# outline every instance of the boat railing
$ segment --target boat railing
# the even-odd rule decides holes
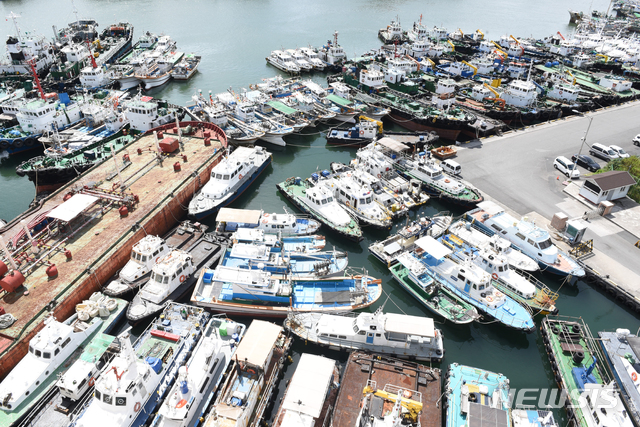
[[[559,296],[557,292],[552,291],[549,287],[542,282],[531,274],[525,271],[523,271],[513,268],[511,270],[523,277],[528,281],[533,284],[540,292],[540,296],[543,300],[552,301],[550,302],[556,301]],[[541,302],[547,304],[543,301],[539,301]],[[538,296],[535,297],[538,299]]]

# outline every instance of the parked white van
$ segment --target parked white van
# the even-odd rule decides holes
[[[443,171],[452,175],[459,175],[461,172],[461,166],[456,162],[452,160],[448,159],[441,161],[440,167],[441,166],[443,170]]]

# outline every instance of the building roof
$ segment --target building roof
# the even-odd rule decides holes
[[[220,209],[216,218],[216,222],[229,222],[251,224],[257,224],[262,216],[262,210],[252,210],[242,209],[226,208],[226,207]]]
[[[625,171],[610,171],[596,175],[586,178],[594,181],[601,190],[606,191],[625,186],[637,184],[632,175]]]
[[[69,222],[86,209],[95,203],[98,199],[98,197],[84,194],[74,194],[72,197],[55,208],[47,215],[48,217],[58,219],[62,221]]]

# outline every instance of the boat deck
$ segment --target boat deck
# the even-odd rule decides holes
[[[360,411],[360,404],[363,394],[363,390],[369,380],[376,381],[378,388],[382,389],[387,384],[403,387],[421,393],[423,407],[420,415],[419,426],[424,427],[440,427],[442,423],[442,409],[436,405],[441,393],[441,371],[422,365],[378,355],[374,361],[371,354],[357,351],[351,354],[343,375],[332,421],[332,427],[353,427]]]
[[[69,316],[75,305],[105,283],[129,258],[132,245],[147,234],[163,235],[185,214],[183,209],[195,191],[208,180],[210,169],[220,160],[227,139],[218,128],[205,130],[211,134],[211,146],[205,146],[203,142],[203,129],[197,129],[194,134],[183,136],[183,149],[171,154],[163,154],[158,162],[154,134],[144,135],[116,153],[122,179],[126,187],[123,192],[113,191],[120,183],[112,159],[95,167],[49,196],[38,208],[26,212],[3,228],[0,232],[6,242],[22,231],[21,218],[29,224],[38,221],[63,202],[63,198],[72,191],[81,191],[98,196],[97,202],[79,214],[66,225],[66,231],[57,226],[48,238],[42,237],[45,245],[34,255],[27,243],[29,257],[44,260],[28,271],[24,261],[20,268],[27,280],[15,292],[1,294],[0,305],[18,319],[10,328],[0,331],[1,366],[0,379],[17,363],[21,355],[14,355],[11,362],[6,363],[7,349],[17,340],[27,340],[39,329],[43,319],[52,308],[60,319]],[[139,202],[132,203],[127,216],[122,217],[119,212],[119,200],[126,197],[130,202],[135,196]],[[57,277],[49,278],[46,273],[47,262],[55,264],[58,270]],[[123,168],[123,157],[127,153],[131,163]],[[174,171],[174,163],[180,163],[181,171]],[[64,249],[71,251],[72,259],[67,259]],[[171,136],[171,130],[166,129],[165,136]],[[20,353],[25,354],[27,349],[25,344]]]

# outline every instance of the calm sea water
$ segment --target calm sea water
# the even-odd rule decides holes
[[[106,1],[76,0],[79,16],[97,19],[101,28],[120,20],[127,20],[135,25],[135,37],[145,31],[169,34],[177,41],[179,49],[204,56],[198,74],[187,83],[172,83],[150,94],[181,104],[185,104],[197,90],[221,92],[231,87],[237,89],[278,74],[275,69],[266,65],[265,58],[271,50],[326,43],[335,30],[339,31],[339,42],[350,56],[378,46],[377,31],[398,16],[406,29],[422,15],[423,23],[468,32],[481,29],[488,38],[496,39],[503,35],[545,37],[559,31],[565,35],[574,29],[568,25],[568,9],[605,11],[608,1],[556,1],[488,0],[482,2],[458,0],[357,1],[296,1],[286,0],[264,1],[245,0],[235,1],[174,0]],[[456,362],[501,372],[510,378],[512,388],[551,388],[555,386],[539,334],[526,335],[512,332],[496,324],[463,326],[438,324],[445,336],[445,364]],[[275,153],[273,163],[249,191],[236,202],[235,206],[279,212],[288,204],[278,193],[275,184],[291,176],[307,176],[318,168],[328,168],[331,161],[346,162],[355,155],[353,149],[326,147],[324,137],[319,133],[291,137],[285,149],[268,148]],[[581,282],[571,286],[545,277],[550,287],[560,293],[557,304],[562,314],[583,317],[594,332],[624,327],[636,331],[638,318],[597,290]],[[395,283],[385,267],[368,254],[367,246],[385,235],[366,231],[366,238],[360,245],[346,244],[328,234],[328,246],[349,251],[350,265],[366,268],[369,273],[383,280],[385,295],[379,301],[387,311],[419,315],[430,315]],[[36,31],[52,37],[52,24],[59,28],[74,20],[71,1],[2,0],[0,7],[3,17],[12,11],[22,16],[18,23],[23,31]],[[0,217],[9,220],[25,210],[35,193],[32,183],[15,175],[15,166],[32,154],[27,154],[0,160]],[[449,207],[433,202],[412,216],[433,214]],[[329,353],[297,342],[295,352],[310,351],[344,359],[337,353]],[[2,21],[2,34],[13,34],[12,22]],[[322,75],[315,78],[321,83]]]

